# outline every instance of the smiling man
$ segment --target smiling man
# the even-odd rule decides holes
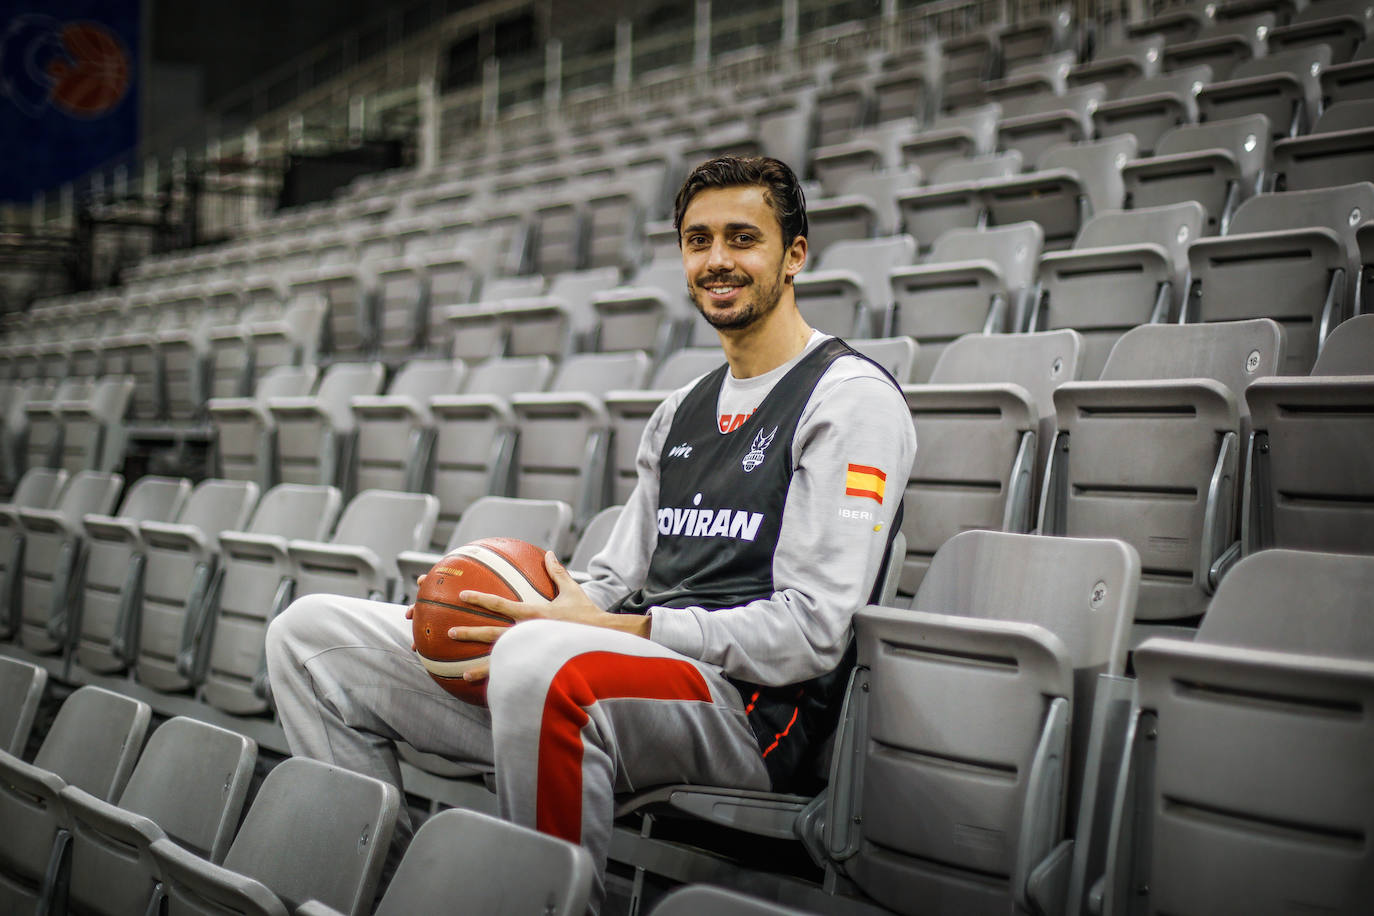
[[[436,686],[413,656],[405,608],[335,596],[311,595],[297,600],[268,630],[268,661],[274,696],[292,751],[400,783],[394,741],[456,759],[494,763],[499,809],[506,818],[586,845],[598,866],[592,908],[600,907],[616,792],[680,782],[777,791],[803,787],[816,771],[816,752],[833,728],[849,666],[852,616],[868,599],[885,553],[914,456],[915,434],[902,394],[887,373],[837,339],[812,331],[797,310],[792,282],[807,258],[805,204],[796,175],[778,160],[724,158],[698,165],[678,193],[675,212],[687,284],[698,309],[718,331],[727,364],[667,397],[648,422],[637,453],[638,483],[605,548],[590,564],[591,580],[579,587],[550,554],[546,562],[561,590],[550,603],[521,604],[469,591],[463,599],[517,619],[512,628],[454,628],[451,638],[495,642],[489,668],[472,669],[465,678],[489,678],[487,710],[461,703]]]

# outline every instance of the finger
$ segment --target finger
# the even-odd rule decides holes
[[[551,549],[545,553],[545,563],[546,569],[557,586],[557,590],[560,595],[568,585],[574,585],[575,581]]]
[[[427,577],[427,574],[422,574],[417,577],[416,582],[417,587],[422,586]]]
[[[463,679],[469,683],[482,681],[488,678],[490,666],[489,662],[483,662],[470,668],[464,672]]]
[[[411,605],[406,608],[404,615],[405,619],[409,620],[413,619],[414,615],[414,605]]]
[[[493,643],[506,631],[507,627],[493,626],[480,626],[478,627],[451,627],[447,632],[448,637],[454,640]]]
[[[476,608],[504,615],[513,619],[523,619],[530,616],[529,612],[524,609],[522,604],[499,596],[477,591],[463,590],[459,595],[459,600]]]

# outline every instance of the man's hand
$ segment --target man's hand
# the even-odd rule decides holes
[[[460,592],[458,599],[474,607],[504,615],[518,623],[533,619],[553,619],[619,630],[648,638],[651,618],[646,615],[620,615],[603,611],[592,602],[551,551],[545,553],[545,566],[557,589],[556,596],[552,601],[521,602],[482,592],[467,590]],[[505,633],[508,626],[451,627],[447,635],[452,639],[493,644]],[[483,681],[489,674],[489,664],[483,663],[470,668],[463,676],[468,682]],[[413,606],[406,610],[406,619],[413,618]],[[421,575],[416,584],[422,583],[425,577]]]

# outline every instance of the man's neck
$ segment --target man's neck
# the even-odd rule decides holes
[[[738,379],[754,378],[785,364],[803,351],[812,334],[812,328],[803,320],[788,289],[788,293],[773,311],[761,321],[743,330],[718,332],[732,376]]]

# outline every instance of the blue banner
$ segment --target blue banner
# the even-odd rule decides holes
[[[130,152],[138,144],[140,0],[0,0],[0,153],[0,200],[28,202],[36,192],[52,190]]]

